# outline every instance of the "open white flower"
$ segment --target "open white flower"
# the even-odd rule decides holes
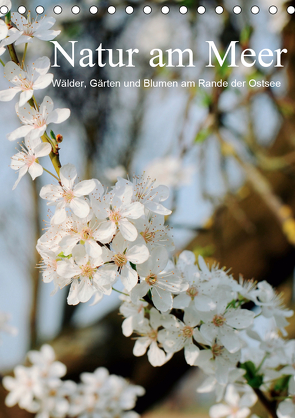
[[[148,306],[148,303],[144,301],[138,301],[137,305],[132,302],[130,297],[121,295],[120,299],[124,299],[124,303],[120,307],[120,312],[125,318],[122,324],[122,330],[123,334],[127,337],[131,335],[136,328],[141,324],[144,319],[144,308]]]
[[[73,258],[62,260],[57,262],[57,272],[60,277],[60,286],[63,287],[72,282],[68,298],[68,303],[74,305],[78,304],[80,302],[87,302],[94,294],[98,294],[101,300],[104,294],[110,295],[113,283],[116,281],[116,273],[109,264],[101,267],[105,260],[103,255],[95,258],[90,257],[86,252],[83,245],[79,244],[73,250]]]
[[[14,370],[15,377],[7,376],[3,377],[3,385],[6,389],[10,391],[5,400],[5,404],[9,407],[19,404],[20,408],[23,408],[30,412],[35,413],[38,411],[40,405],[38,401],[35,400],[36,397],[40,399],[43,395],[43,387],[40,378],[40,373],[38,367],[27,368],[19,365]]]
[[[160,366],[164,364],[172,357],[173,353],[167,355],[158,345],[157,341],[158,337],[158,329],[162,324],[162,316],[156,309],[152,308],[150,312],[150,317],[149,322],[146,318],[137,326],[136,331],[141,336],[138,337],[134,346],[133,353],[136,356],[141,356],[145,354],[148,348],[148,358],[151,365],[155,367]]]
[[[0,43],[0,56],[3,55],[6,50],[6,46],[11,44],[13,43],[21,36],[22,32],[20,32],[16,29],[15,28],[11,28],[6,31],[6,30],[3,26],[4,21],[0,20],[0,41],[2,38],[2,41]],[[3,34],[6,33],[6,35],[2,37]],[[5,24],[6,28],[8,27]]]
[[[125,288],[129,291],[134,288],[138,281],[138,275],[136,271],[131,267],[130,263],[134,264],[137,268],[149,258],[149,252],[145,244],[143,239],[139,236],[135,242],[129,242],[125,240],[121,233],[118,233],[114,239],[112,243],[112,251],[108,251],[105,261],[112,261],[111,267],[117,274],[120,278]]]
[[[55,353],[52,347],[48,344],[44,344],[40,349],[40,351],[34,350],[28,352],[28,357],[31,363],[38,368],[42,375],[42,379],[48,379],[59,378],[63,377],[66,373],[66,366],[60,362],[55,360]]]
[[[169,189],[167,186],[161,185],[157,187],[154,187],[155,180],[152,180],[143,176],[136,176],[133,178],[133,182],[126,180],[122,178],[118,178],[115,188],[116,192],[119,192],[123,187],[123,189],[127,186],[131,187],[133,192],[132,201],[141,203],[148,209],[152,212],[159,214],[165,215],[169,215],[173,212],[167,209],[160,203],[168,199],[169,195]]]
[[[160,247],[153,250],[149,259],[144,263],[138,266],[137,271],[140,277],[140,283],[133,288],[131,294],[131,298],[134,303],[139,299],[146,295],[150,289],[154,306],[162,312],[166,312],[172,308],[172,293],[178,293],[187,289],[188,287],[188,283],[184,281],[173,267],[173,265],[168,264],[168,254],[165,248]],[[166,271],[165,268],[169,265]]]
[[[277,412],[278,418],[293,418],[295,415],[295,377],[291,376],[289,384],[288,393],[290,397],[290,398],[286,399],[279,404],[278,407]]]
[[[25,140],[25,146],[22,146],[22,151],[19,152],[12,157],[11,168],[19,173],[18,178],[13,187],[13,191],[15,189],[23,176],[24,176],[28,171],[33,180],[43,174],[43,168],[39,163],[38,158],[46,156],[50,154],[51,150],[51,145],[48,143],[44,143],[40,140],[34,141]]]
[[[39,21],[35,20],[31,21],[30,16],[29,16],[28,20],[17,12],[13,12],[11,15],[11,19],[18,29],[18,30],[22,32],[22,36],[17,40],[15,44],[19,45],[23,43],[28,43],[33,42],[33,38],[37,38],[44,41],[50,41],[60,34],[61,30],[57,31],[51,30],[49,29],[55,24],[56,20],[52,17],[42,17]]]
[[[220,291],[219,300],[215,309],[209,312],[204,312],[201,317],[204,323],[201,325],[200,332],[206,341],[210,343],[216,338],[218,338],[227,350],[231,353],[237,352],[242,346],[241,340],[236,330],[246,329],[252,325],[255,316],[254,312],[244,309],[226,309],[227,304],[228,302],[223,292]]]
[[[98,201],[93,207],[94,212],[99,219],[108,219],[101,223],[99,230],[102,242],[109,242],[119,229],[125,239],[129,241],[134,241],[137,237],[138,233],[136,227],[129,221],[141,217],[144,213],[144,207],[141,203],[137,202],[132,203],[130,198],[123,196],[121,198],[115,195],[110,199],[109,195],[105,197],[102,201]]]
[[[44,56],[45,57],[38,58],[27,71],[22,70],[18,65],[11,61],[6,64],[4,68],[4,74],[7,80],[12,83],[15,87],[0,91],[0,101],[10,101],[15,97],[17,93],[20,93],[19,106],[23,106],[26,102],[32,98],[35,90],[43,89],[49,86],[53,78],[53,74],[47,74],[50,67],[50,62],[49,58]]]
[[[281,295],[277,294],[270,284],[265,281],[262,281],[257,284],[256,298],[257,296],[256,304],[261,307],[262,311],[262,315],[267,318],[273,317],[275,321],[277,326],[285,337],[287,334],[285,328],[288,324],[287,317],[291,317],[294,313],[293,310],[287,310],[284,306]]]
[[[232,418],[245,418],[252,412],[249,408],[253,406],[257,401],[257,397],[253,391],[244,393],[241,398],[233,385],[228,385],[225,396],[225,401],[228,405],[220,404],[212,406],[209,411],[210,418],[219,418],[223,417]]]
[[[22,108],[16,103],[16,112],[21,121],[23,125],[15,130],[11,133],[7,135],[8,141],[13,141],[19,138],[25,137],[31,139],[36,139],[41,137],[44,133],[50,123],[61,123],[68,119],[70,115],[70,110],[65,108],[63,109],[57,109],[53,110],[53,102],[51,98],[47,96],[45,96],[40,106],[39,110],[32,108],[27,102]]]
[[[193,343],[193,338],[195,327],[199,324],[200,320],[193,309],[187,308],[185,311],[183,321],[177,320],[172,324],[169,323],[169,327],[166,329],[160,331],[158,339],[162,344],[166,352],[170,353],[174,353],[183,349],[186,361],[189,365],[193,366],[198,358],[200,351],[198,347]],[[165,322],[164,325],[165,328]]]
[[[67,216],[66,211],[66,207],[70,207],[75,215],[80,218],[84,218],[88,216],[90,209],[89,205],[85,199],[84,196],[89,194],[95,188],[96,184],[94,180],[87,180],[79,182],[75,187],[74,185],[77,175],[76,169],[72,164],[68,164],[61,167],[60,173],[61,185],[51,185],[43,186],[40,192],[41,198],[48,200],[49,204],[56,204],[56,210],[52,220],[52,224],[60,224],[66,220]]]
[[[102,253],[102,247],[96,242],[100,240],[99,227],[99,223],[95,217],[93,216],[93,212],[91,212],[87,217],[82,219],[77,217],[73,214],[67,218],[64,227],[65,233],[59,244],[61,249],[64,253],[65,256],[69,255],[72,251],[76,244],[79,242],[85,246],[86,251],[88,255],[94,258],[98,256]]]
[[[167,251],[173,251],[175,248],[172,236],[170,236],[168,227],[163,224],[165,224],[165,220],[163,215],[155,214],[150,212],[146,209],[146,214],[137,219],[133,222],[138,232],[144,239],[149,250],[151,250],[157,247],[165,247]]]
[[[217,287],[218,279],[204,280],[204,276],[201,276],[198,268],[195,264],[195,255],[189,251],[183,251],[179,256],[177,267],[181,272],[182,276],[189,284],[188,289],[175,297],[173,301],[173,307],[177,309],[181,308],[182,309],[187,307],[191,304],[194,305],[196,311],[209,311],[215,308],[216,304],[212,297]]]
[[[6,38],[8,34],[8,28],[4,21],[2,20],[0,20],[0,40],[2,40]]]

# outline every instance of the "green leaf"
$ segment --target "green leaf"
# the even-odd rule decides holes
[[[200,130],[197,134],[194,141],[196,143],[201,143],[205,141],[211,133],[211,130],[207,128]]]
[[[254,363],[250,361],[240,364],[240,368],[244,369],[246,372],[244,376],[247,381],[248,384],[253,388],[258,388],[262,385],[263,381],[263,375],[259,375],[258,376],[256,367]]]
[[[56,141],[56,137],[53,131],[51,129],[50,134],[51,138]]]
[[[284,376],[277,380],[274,386],[274,390],[278,392],[281,392],[288,389],[288,387],[289,381],[291,376],[289,374],[288,376]]]
[[[63,252],[60,252],[58,255],[58,257],[63,258],[69,259],[73,256],[71,254],[67,256],[65,256]]]
[[[136,265],[131,262],[130,263],[130,264],[133,270],[138,271],[136,269]]]

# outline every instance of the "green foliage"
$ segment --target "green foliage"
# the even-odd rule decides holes
[[[50,134],[51,138],[56,141],[56,137],[53,131],[51,129]]]
[[[288,390],[288,386],[289,382],[291,376],[289,374],[288,376],[284,376],[280,378],[275,382],[274,386],[274,390],[277,392],[281,392],[287,390]]]
[[[258,388],[262,385],[263,381],[263,375],[258,375],[258,370],[253,362],[249,361],[245,361],[247,362],[240,364],[240,368],[244,369],[246,372],[244,376],[247,381],[248,384],[253,388]]]
[[[253,27],[250,25],[245,25],[242,30],[240,36],[240,42],[243,46],[247,45],[253,32]]]
[[[196,143],[201,143],[205,141],[211,134],[211,130],[207,128],[203,129],[201,129],[197,134],[194,141]]]
[[[58,257],[63,258],[70,259],[72,256],[72,254],[71,254],[67,256],[65,256],[63,252],[60,252],[58,255]]]

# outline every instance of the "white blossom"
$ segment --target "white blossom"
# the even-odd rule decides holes
[[[32,98],[35,90],[43,89],[49,86],[53,78],[53,74],[47,74],[50,67],[50,61],[48,57],[42,57],[37,59],[27,71],[22,70],[18,65],[11,61],[6,64],[4,68],[4,75],[8,81],[12,83],[15,86],[5,90],[0,91],[0,101],[10,101],[15,97],[17,93],[20,93],[19,106],[23,106],[28,101]]]
[[[14,170],[18,172],[18,178],[13,186],[13,190],[15,189],[23,176],[24,176],[28,171],[33,181],[38,176],[42,175],[43,171],[43,167],[39,163],[39,158],[44,157],[50,154],[52,148],[50,144],[41,142],[41,140],[25,140],[24,145],[20,147],[22,150],[13,156],[10,167]]]
[[[252,412],[249,408],[253,406],[257,401],[257,397],[253,391],[248,393],[243,394],[241,398],[233,385],[228,385],[225,396],[225,402],[228,404],[220,404],[212,406],[209,411],[210,418],[219,418],[223,417],[232,418],[245,418]]]
[[[29,43],[33,42],[33,39],[36,38],[43,41],[50,41],[60,34],[61,31],[54,31],[49,29],[55,24],[56,20],[52,17],[42,17],[39,21],[35,20],[32,21],[29,14],[28,19],[16,12],[11,13],[11,20],[16,26],[18,30],[22,32],[22,34],[15,43],[17,45],[24,43]]]
[[[21,107],[16,103],[16,112],[21,121],[23,125],[11,133],[7,135],[8,141],[13,141],[19,138],[26,137],[26,138],[35,139],[40,138],[44,133],[50,123],[61,123],[68,119],[70,115],[70,109],[57,109],[53,110],[53,102],[51,98],[47,96],[45,96],[38,111],[27,103]]]
[[[84,218],[88,216],[90,209],[89,205],[84,197],[93,191],[96,185],[95,180],[85,180],[80,182],[74,186],[77,175],[76,168],[71,164],[65,164],[60,170],[60,178],[61,180],[60,185],[51,185],[43,186],[40,192],[41,198],[48,200],[50,204],[55,204],[56,208],[55,213],[52,219],[52,224],[60,224],[66,220],[67,216],[66,211],[66,207],[70,207],[75,215],[80,218]]]

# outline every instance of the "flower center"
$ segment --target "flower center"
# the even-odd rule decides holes
[[[224,349],[224,347],[217,344],[213,344],[211,348],[211,349],[213,356],[214,359],[219,356],[223,354],[222,353]]]
[[[189,326],[185,326],[182,330],[183,335],[185,338],[189,338],[193,336],[193,328]]]
[[[234,416],[239,412],[240,408],[238,406],[234,406],[231,408],[231,412]]]
[[[127,262],[127,258],[124,254],[120,253],[116,254],[113,258],[113,260],[118,267],[123,267]]]
[[[194,299],[198,294],[198,289],[196,287],[192,286],[191,287],[190,286],[186,292],[186,294],[190,297],[191,297],[192,300],[194,300]]]
[[[28,154],[27,156],[26,154],[25,161],[26,165],[29,167],[31,167],[35,161],[36,160],[36,156],[34,155],[32,155]]]
[[[111,211],[110,216],[109,214],[109,219],[117,225],[118,225],[119,220],[120,222],[121,217],[120,213],[117,211]]]
[[[39,114],[38,114],[33,117],[33,125],[36,129],[37,128],[44,126],[46,123],[43,117]]]
[[[80,267],[81,269],[81,275],[85,277],[91,278],[92,277],[94,272],[94,268],[91,265],[87,264],[85,265]]]
[[[148,335],[148,336],[151,340],[156,341],[157,339],[157,330],[153,330],[149,332]]]
[[[72,190],[65,190],[63,194],[63,197],[66,203],[70,203],[73,198],[74,198],[74,194]]]
[[[223,325],[226,320],[222,315],[215,315],[213,318],[212,322],[216,327],[220,327],[223,326]]]
[[[146,243],[153,241],[155,237],[155,232],[150,232],[147,228],[145,231],[140,233],[144,239]]]
[[[48,395],[50,397],[55,397],[57,393],[58,392],[54,389],[51,389]]]
[[[19,83],[22,90],[22,91],[31,90],[33,89],[33,82],[28,80],[27,78],[23,78],[22,75],[18,75],[20,76],[18,77],[15,80],[18,85]]]
[[[145,281],[151,286],[153,286],[157,281],[158,280],[156,275],[155,274],[151,274],[145,278]]]
[[[88,227],[84,227],[86,228],[83,228],[81,232],[81,236],[82,240],[86,241],[92,238],[92,230]]]

